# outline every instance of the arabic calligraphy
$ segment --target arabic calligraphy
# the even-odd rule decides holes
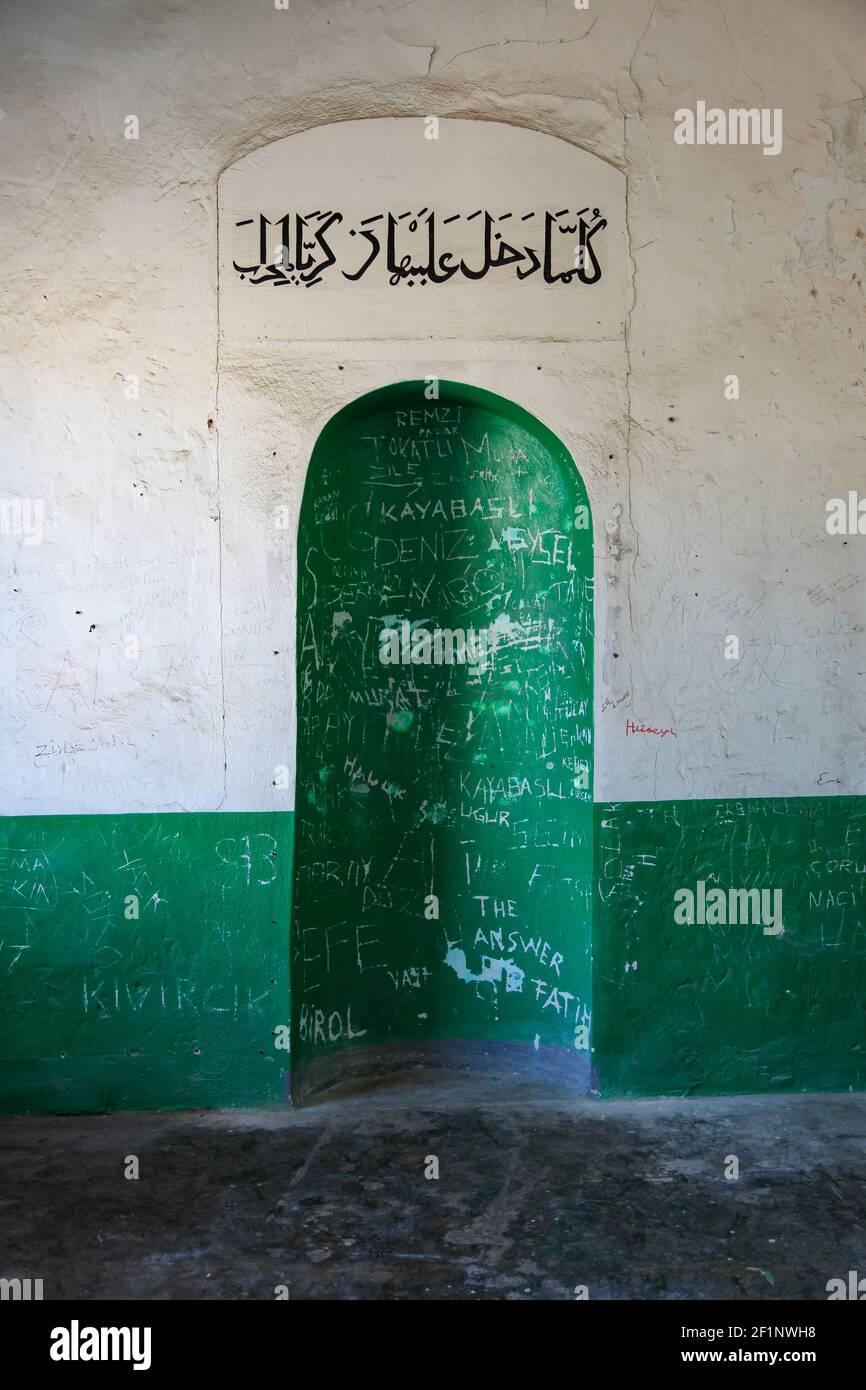
[[[336,278],[358,283],[377,265],[389,285],[443,284],[459,274],[471,281],[480,281],[492,272],[512,267],[519,282],[539,273],[545,284],[596,284],[603,274],[592,240],[608,224],[598,208],[492,213],[484,209],[437,218],[436,212],[426,207],[416,212],[381,212],[350,221],[339,211],[321,209],[304,214],[294,212],[272,220],[263,213],[236,221],[236,228],[258,228],[257,260],[246,263],[233,260],[233,267],[250,285],[313,286]]]

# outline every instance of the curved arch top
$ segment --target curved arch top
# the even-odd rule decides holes
[[[537,1068],[554,1059],[589,1084],[591,981],[593,557],[588,494],[568,452],[550,428],[508,399],[457,382],[439,381],[435,400],[424,381],[408,381],[372,392],[345,406],[322,430],[311,459],[298,530],[298,731],[292,948],[293,1088],[296,1098],[346,1072],[346,1048],[379,1055],[432,1045],[499,1051]]]
[[[433,386],[424,378],[390,384],[363,394],[339,409],[323,426],[316,444],[317,451],[326,445],[330,433],[361,417],[365,417],[381,409],[396,408],[403,398],[410,396],[419,403],[410,408],[433,411],[441,400],[496,415],[501,421],[514,423],[536,438],[541,446],[571,470],[583,485],[571,454],[551,428],[526,408],[508,398],[483,388],[448,379],[429,379]],[[435,390],[437,394],[428,398],[428,393]],[[588,494],[585,499],[589,508]]]
[[[555,341],[613,339],[623,336],[628,289],[624,174],[602,158],[549,134],[493,121],[425,117],[388,117],[339,122],[287,136],[240,158],[219,179],[220,326],[223,340],[249,343],[386,338],[550,339]]]

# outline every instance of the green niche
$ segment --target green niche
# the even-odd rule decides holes
[[[458,383],[440,381],[438,399],[429,399],[423,380],[388,387],[355,401],[331,420],[315,445],[302,505],[298,541],[298,742],[292,937],[293,1069],[349,1046],[438,1039],[493,1040],[589,1057],[591,1016],[593,559],[591,529],[574,521],[589,514],[587,493],[567,450],[543,424],[509,401]]]

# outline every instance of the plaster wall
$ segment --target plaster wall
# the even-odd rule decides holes
[[[273,502],[298,502],[310,449],[324,420],[356,394],[401,377],[439,373],[506,393],[558,431],[581,467],[595,507],[598,561],[597,796],[601,799],[842,794],[864,790],[863,689],[864,541],[827,536],[824,503],[863,479],[863,80],[865,12],[854,0],[778,5],[611,1],[603,6],[495,4],[474,15],[462,3],[234,5],[226,3],[7,4],[4,11],[3,162],[8,183],[3,371],[3,495],[45,500],[45,540],[0,536],[6,599],[2,629],[6,709],[0,732],[5,813],[289,808],[292,794],[274,790],[272,768],[291,761],[291,544],[278,545],[264,523]],[[280,356],[219,350],[216,189],[220,172],[267,142],[332,121],[432,113],[539,130],[586,149],[625,174],[628,295],[619,343],[545,343],[508,324],[509,340],[285,344]],[[784,148],[678,146],[672,139],[674,110],[698,101],[783,108]],[[626,736],[625,719],[676,730],[676,738]],[[724,636],[740,636],[741,660],[725,661]],[[739,401],[724,398],[727,374],[739,375]],[[128,115],[138,117],[138,140],[123,138]]]
[[[596,563],[594,1066],[603,1093],[861,1087],[863,1046],[866,537],[827,535],[826,501],[864,491],[864,270],[866,266],[866,8],[852,0],[606,0],[491,3],[477,10],[458,0],[292,0],[284,10],[265,0],[7,0],[0,14],[0,161],[4,186],[4,315],[0,330],[0,693],[0,1041],[4,1109],[91,1109],[279,1102],[286,1094],[288,1059],[273,1043],[287,1024],[294,748],[295,527],[311,451],[325,422],[359,394],[401,380],[440,376],[505,395],[549,426],[574,457],[592,501]],[[292,137],[312,132],[337,198],[359,172],[330,126],[388,121],[422,127],[428,115],[467,133],[477,171],[503,130],[550,138],[539,180],[576,158],[607,181],[611,208],[605,323],[561,324],[492,294],[423,326],[391,325],[392,289],[355,316],[283,331],[238,322],[227,303],[219,190]],[[784,889],[785,932],[684,930],[671,920],[673,892],[699,880]],[[698,105],[781,110],[783,146],[676,144],[675,112]],[[516,199],[521,169],[499,153],[503,188]],[[140,919],[126,917],[130,892],[145,904]],[[740,659],[725,659],[727,637],[739,638]]]

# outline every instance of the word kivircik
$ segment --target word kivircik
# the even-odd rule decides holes
[[[443,665],[464,664],[479,675],[486,671],[496,644],[496,635],[489,629],[427,629],[404,620],[400,623],[399,628],[386,626],[381,631],[379,637],[379,660],[384,665]]]

